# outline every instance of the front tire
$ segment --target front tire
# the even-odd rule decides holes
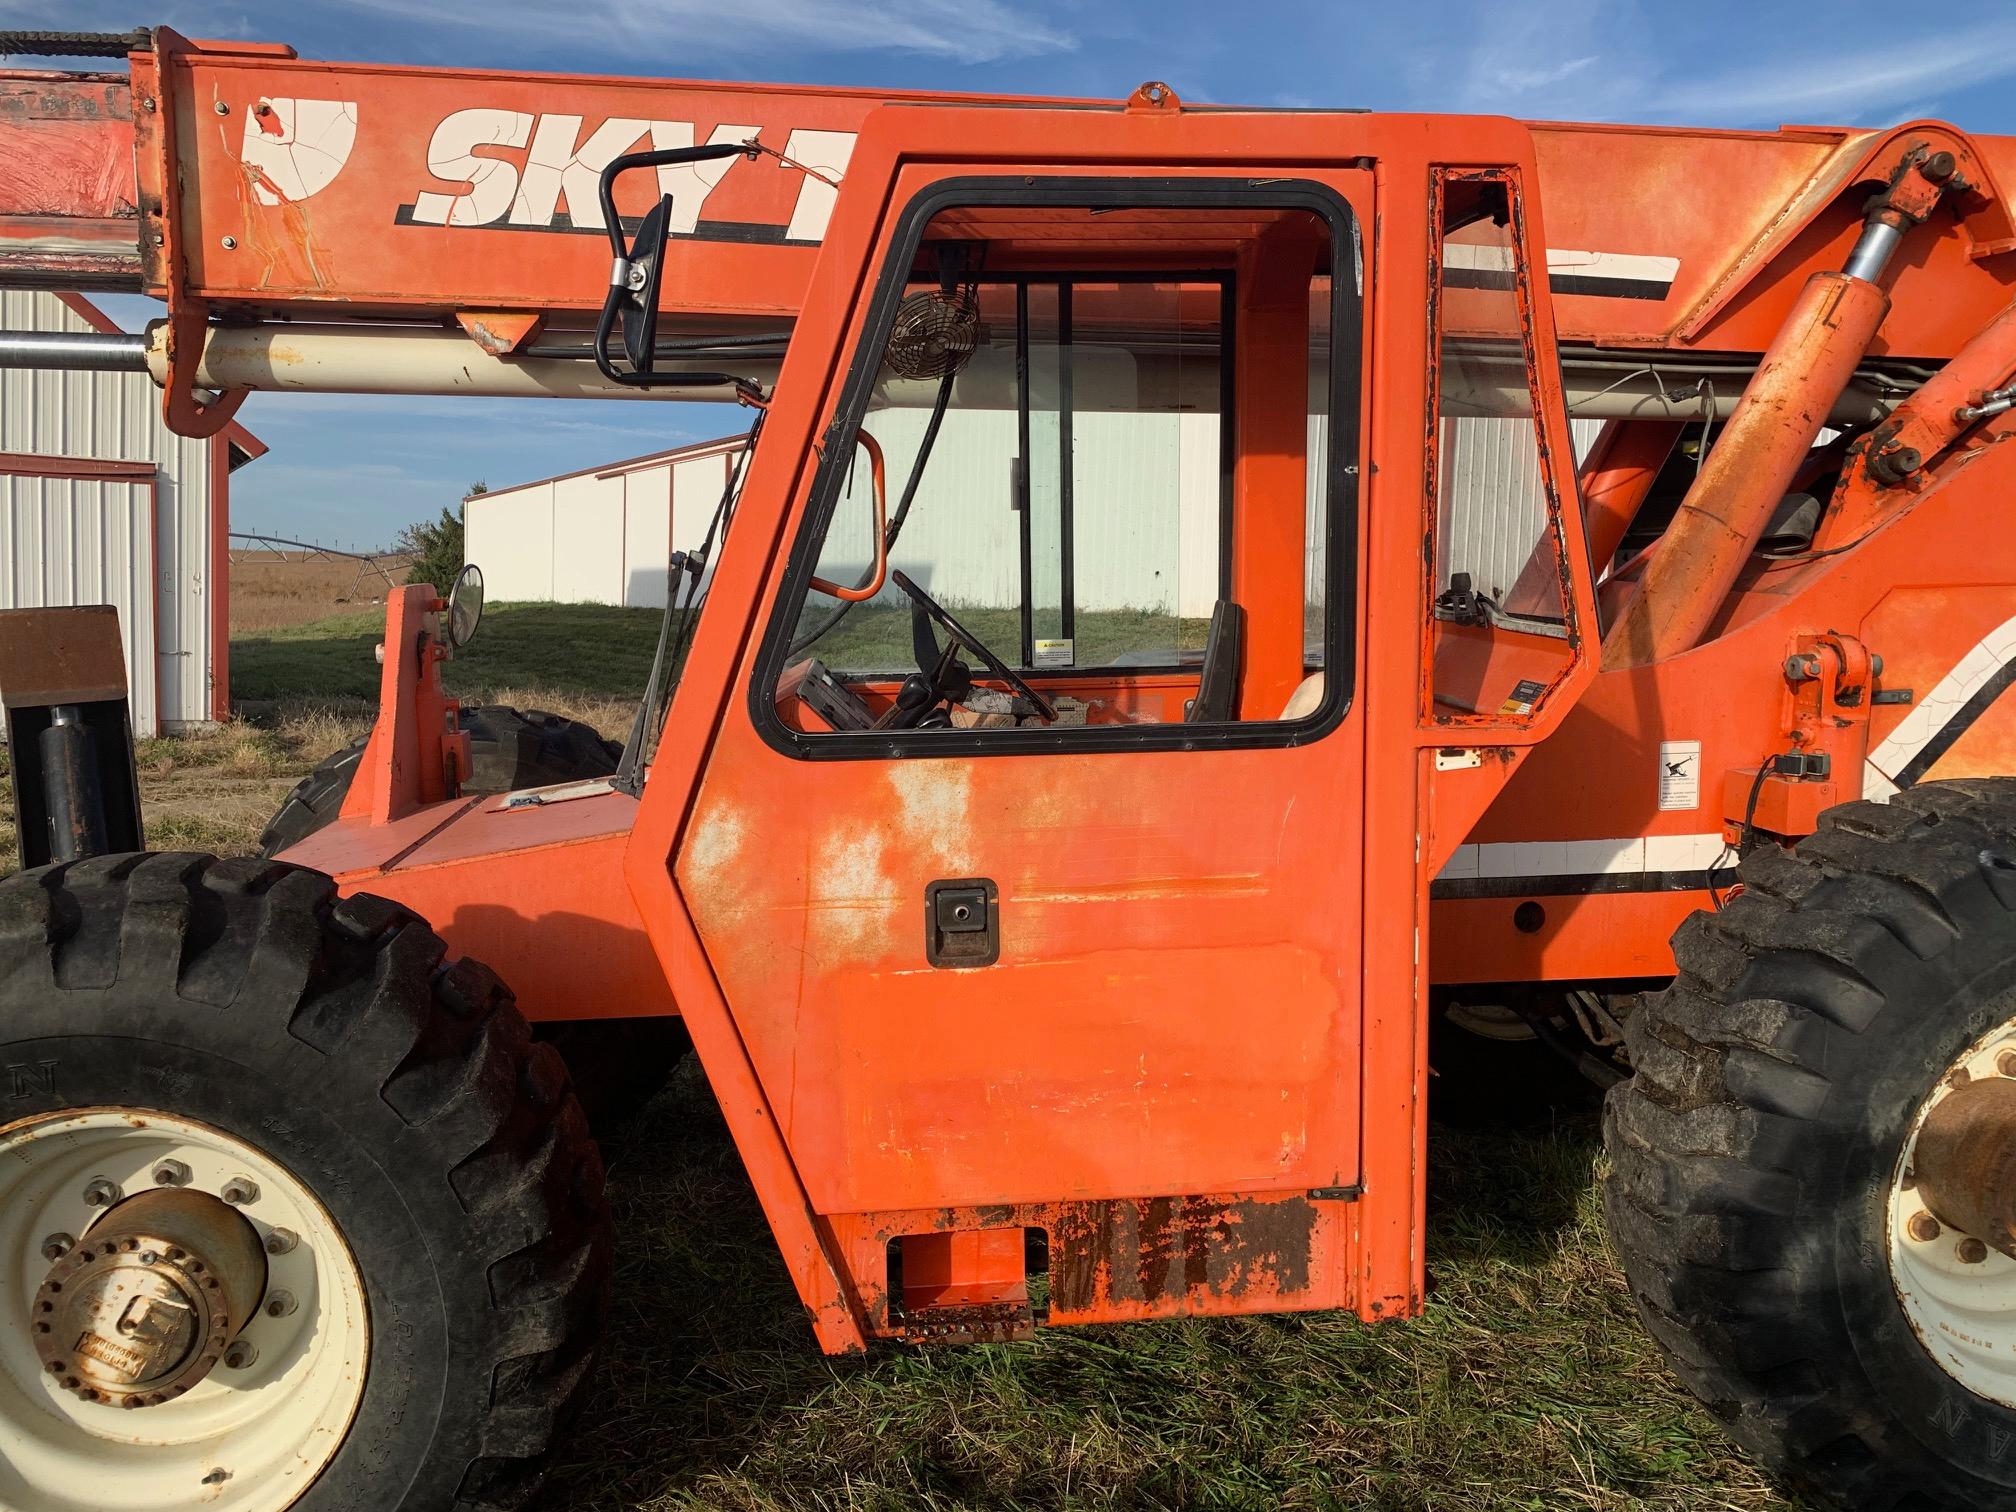
[[[1995,1387],[1994,1365],[1968,1364],[1941,1336],[1898,1245],[1917,1244],[1904,1225],[1920,1209],[1909,1160],[1920,1121],[1945,1088],[1995,1064],[1997,1043],[2016,1043],[2016,779],[1923,784],[1890,802],[1844,804],[1792,852],[1765,846],[1743,860],[1743,892],[1717,914],[1695,914],[1674,939],[1679,978],[1632,1017],[1627,1031],[1635,1076],[1608,1098],[1606,1216],[1642,1317],[1681,1378],[1758,1458],[1827,1504],[1858,1509],[2016,1508],[2016,1410]],[[2016,1330],[2016,1261],[1979,1248],[1955,1261],[1978,1272],[1981,1313],[1962,1331]],[[1957,1252],[1958,1238],[1932,1224],[1922,1232]]]
[[[328,877],[281,863],[185,855],[120,855],[21,874],[0,883],[0,1144],[16,1156],[0,1165],[0,1224],[10,1242],[0,1262],[0,1442],[47,1434],[50,1415],[68,1415],[85,1467],[38,1483],[25,1457],[0,1455],[0,1505],[36,1512],[194,1508],[492,1512],[520,1505],[539,1483],[548,1449],[584,1391],[609,1277],[609,1231],[600,1160],[556,1054],[533,1042],[506,989],[480,965],[444,961],[444,944],[411,912],[368,894],[339,899]],[[44,1229],[76,1239],[73,1266],[143,1193],[175,1187],[208,1204],[217,1180],[229,1212],[250,1221],[273,1262],[258,1309],[236,1336],[250,1358],[234,1380],[229,1356],[173,1403],[77,1406],[13,1347],[47,1286]],[[242,1473],[222,1438],[201,1478],[187,1449],[154,1448],[160,1475],[93,1480],[88,1464],[131,1460],[152,1415],[186,1404],[223,1421],[262,1383],[260,1358],[281,1371],[297,1345],[356,1325],[340,1307],[304,1327],[294,1313],[320,1304],[319,1278],[341,1278],[347,1260],[361,1280],[368,1334],[343,1429],[321,1423],[302,1443],[292,1474]],[[87,1129],[96,1204],[63,1159]],[[47,1171],[51,1180],[21,1181],[15,1168]],[[277,1297],[288,1264],[303,1276]]]

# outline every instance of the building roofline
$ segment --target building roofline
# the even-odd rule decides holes
[[[125,334],[120,326],[81,294],[62,292],[55,296],[75,314],[102,334]],[[223,433],[231,444],[243,453],[247,461],[255,460],[268,452],[269,446],[234,419],[226,424]]]
[[[605,463],[539,479],[465,495],[463,501],[465,507],[473,502],[582,477],[611,478],[666,463],[690,460],[735,449],[744,443],[746,431],[708,441],[693,443],[624,460]]]

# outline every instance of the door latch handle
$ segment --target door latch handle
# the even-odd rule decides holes
[[[999,896],[995,882],[982,878],[938,880],[928,884],[925,893],[926,957],[931,966],[952,968],[986,966],[999,960]]]

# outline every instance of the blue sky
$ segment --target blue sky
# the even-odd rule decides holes
[[[560,71],[1120,97],[1146,77],[1167,79],[1185,98],[1262,105],[1494,112],[1526,117],[1759,126],[1789,122],[1876,125],[1922,115],[1943,116],[1975,132],[2016,133],[2016,4],[1966,0],[1924,14],[1871,0],[1694,0],[1643,5],[1636,0],[1272,0],[567,0],[307,0],[290,7],[90,0],[0,0],[0,26],[116,30],[162,21],[188,34],[287,42],[307,57]],[[234,480],[236,523],[335,543],[380,544],[401,524],[454,503],[477,478],[497,487],[739,429],[736,411],[717,406],[255,395],[240,414],[273,451]],[[144,300],[106,301],[117,319],[144,320]]]

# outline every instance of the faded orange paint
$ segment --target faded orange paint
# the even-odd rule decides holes
[[[1018,1231],[1044,1233],[1055,1323],[1331,1306],[1401,1316],[1421,1305],[1426,1004],[1429,982],[1654,978],[1671,969],[1666,941],[1699,890],[1429,899],[1457,846],[1681,841],[1725,827],[1730,780],[1805,736],[1832,745],[1839,794],[1860,791],[1856,752],[1878,752],[2011,619],[2016,547],[1997,513],[2015,485],[2006,428],[1991,422],[1941,451],[1847,551],[1763,561],[1747,547],[1786,484],[1823,478],[1798,436],[1852,348],[1933,363],[1967,352],[1964,376],[1986,382],[2004,353],[1968,345],[2010,301],[2008,176],[2016,145],[1925,122],[1884,131],[1688,132],[1414,116],[1194,111],[1142,94],[1134,108],[333,65],[170,35],[134,62],[134,95],[92,84],[109,133],[133,134],[132,194],[98,184],[65,204],[104,280],[138,282],[171,302],[171,416],[198,428],[189,356],[207,313],[467,323],[472,362],[602,298],[607,250],[560,228],[417,224],[416,197],[464,188],[424,171],[432,126],[464,108],[596,117],[858,133],[822,246],[785,236],[807,180],[771,156],[732,165],[707,215],[762,230],[752,241],[673,240],[664,254],[667,311],[693,335],[793,317],[791,348],[642,797],[598,791],[520,808],[456,796],[454,718],[431,653],[432,594],[404,589],[390,607],[380,726],[344,817],[292,853],[356,888],[398,896],[507,976],[535,1018],[682,1011],[822,1347],[846,1351],[890,1330],[889,1243],[915,1241],[925,1291],[1013,1304]],[[1350,575],[1352,704],[1334,730],[1280,748],[1064,749],[1003,757],[798,760],[763,738],[755,661],[806,518],[809,490],[902,208],[947,177],[1325,184],[1355,208],[1365,300],[1358,433]],[[1557,537],[1567,634],[1547,645],[1430,616],[1439,323],[1461,332],[1477,300],[1437,295],[1440,185],[1502,180],[1512,212],[1513,286]],[[1616,574],[1613,598],[1640,590],[1629,656],[1599,675],[1590,546],[1609,556],[1658,468],[1656,435],[1591,471],[1592,504],[1576,508],[1557,337],[1616,348],[1773,355],[1755,404],[1782,410],[1699,491],[1707,541]],[[1234,366],[1247,405],[1235,460],[1235,582],[1255,622],[1247,714],[1267,713],[1294,682],[1301,544],[1307,312],[1248,289]],[[236,161],[247,110],[270,98],[338,99],[398,129],[362,134],[341,174],[301,202],[266,205]],[[1941,143],[1961,161],[1971,192],[1931,211],[1879,298],[1827,282],[1860,231],[1869,165]],[[945,877],[987,877],[999,888],[1000,964],[942,971],[924,961],[923,887]],[[1885,660],[1872,692],[1910,690],[1913,703],[1803,708],[1784,659],[1828,630]],[[1541,285],[1549,247],[1670,260],[1668,297],[1620,300]],[[1122,672],[1075,684],[1111,723],[1177,720],[1194,678]],[[2011,771],[2016,715],[2000,704],[1940,751],[1932,772]],[[47,225],[0,174],[0,268],[55,267]],[[1658,750],[1666,739],[1701,741],[1699,805],[1658,807]],[[37,136],[89,166],[94,126],[75,110]],[[1040,265],[1068,233],[1034,215],[1007,252]],[[1685,636],[1637,635],[1677,578]],[[1116,230],[1086,260],[1131,269],[1144,255]],[[1779,824],[1811,821],[1811,789],[1773,807]],[[1220,235],[1256,272],[1258,225]],[[1124,320],[1117,294],[1086,319]],[[1725,476],[1742,460],[1771,486]]]
[[[1712,450],[1605,640],[1605,666],[1644,664],[1684,652],[1700,643],[1724,602],[1855,368],[1862,362],[1890,304],[1879,286],[1845,274],[1814,274]]]

